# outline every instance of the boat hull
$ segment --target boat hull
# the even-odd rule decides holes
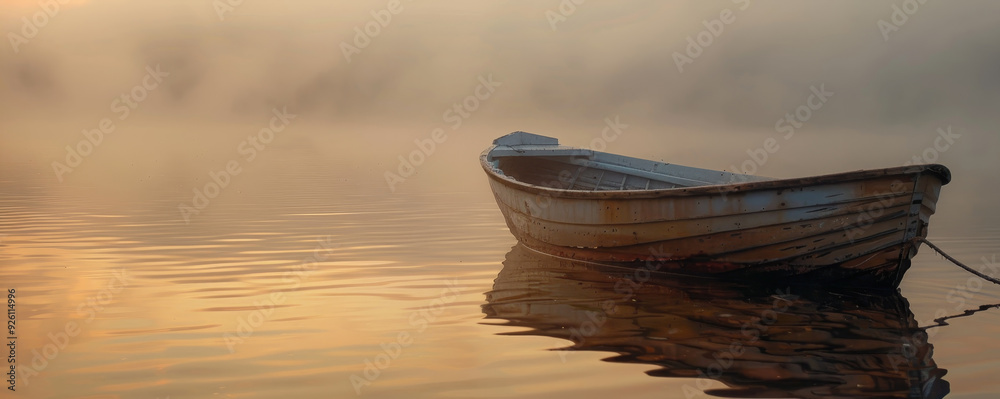
[[[604,262],[662,262],[664,268],[691,274],[726,274],[734,276],[844,278],[868,280],[876,284],[897,285],[919,245],[913,238],[926,237],[930,215],[934,214],[941,187],[950,179],[946,168],[938,165],[904,167],[803,178],[653,190],[582,191],[553,188],[524,183],[502,173],[490,162],[488,150],[482,159],[494,196],[512,234],[528,248],[575,259]]]

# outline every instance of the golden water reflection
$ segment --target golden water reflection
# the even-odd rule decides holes
[[[686,395],[702,392],[721,397],[787,397],[810,398],[845,397],[940,398],[950,393],[949,383],[941,378],[947,373],[932,360],[933,347],[911,313],[907,299],[895,291],[873,293],[833,292],[817,287],[747,287],[708,280],[682,280],[673,276],[549,257],[517,245],[509,252],[482,309],[489,319],[502,321],[502,325],[528,328],[502,334],[547,336],[572,341],[565,351],[605,351],[619,354],[603,360],[611,362],[648,364],[659,367],[646,373],[658,377],[700,378],[683,387]],[[706,378],[724,383],[728,388],[712,390]]]

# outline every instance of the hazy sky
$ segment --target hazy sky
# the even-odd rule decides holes
[[[781,137],[775,123],[805,104],[816,87],[834,93],[775,156],[758,173],[781,176],[899,165],[934,144],[937,129],[952,126],[962,139],[937,159],[956,170],[976,174],[975,185],[995,187],[1000,97],[1000,1],[804,1],[727,0],[687,2],[589,0],[573,7],[570,0],[444,1],[402,1],[391,14],[388,1],[245,1],[230,9],[226,0],[127,1],[121,0],[72,0],[47,17],[36,0],[0,2],[0,29],[7,37],[0,53],[0,154],[17,159],[29,157],[45,167],[104,118],[119,118],[114,101],[140,83],[151,66],[170,74],[122,121],[115,119],[120,139],[103,152],[126,151],[137,162],[166,152],[173,155],[158,168],[178,172],[199,156],[224,162],[245,132],[266,123],[274,106],[296,113],[299,127],[281,146],[330,146],[330,153],[371,161],[374,180],[436,127],[448,127],[445,112],[475,92],[482,76],[503,84],[463,124],[430,171],[450,169],[444,159],[461,159],[474,170],[474,156],[494,138],[515,129],[558,135],[568,144],[585,145],[599,135],[605,117],[621,116],[631,130],[608,150],[713,168],[727,168],[746,159],[746,152],[770,137]],[[374,28],[379,13],[392,17],[348,62],[343,45],[357,45],[355,29]],[[121,155],[95,155],[92,168],[113,168],[121,162]],[[190,166],[192,175],[202,174],[202,166]],[[679,56],[691,60],[678,69]],[[693,47],[689,39],[710,45]]]
[[[160,97],[162,107],[208,108],[213,112],[244,113],[280,102],[340,119],[368,115],[418,115],[462,95],[479,74],[492,73],[507,84],[504,103],[493,107],[510,115],[575,118],[620,109],[664,122],[680,117],[723,121],[738,126],[769,125],[774,116],[800,103],[812,84],[824,83],[850,100],[814,123],[853,126],[913,124],[933,118],[990,118],[997,104],[1000,24],[996,24],[1000,3],[990,1],[932,2],[922,5],[885,40],[877,21],[892,21],[893,5],[902,6],[904,1],[719,1],[681,2],[589,0],[552,27],[550,11],[559,12],[559,1],[406,1],[370,45],[347,64],[339,45],[354,39],[354,29],[372,21],[370,11],[386,8],[386,1],[318,1],[270,2],[246,0],[220,18],[216,9],[227,0],[132,1],[92,0],[69,2],[14,54],[9,35],[0,64],[4,83],[3,102],[29,107],[60,106],[75,110],[75,104],[108,97],[133,83],[147,65],[160,65],[172,74],[167,94]],[[697,37],[706,19],[717,19],[723,9],[733,10],[735,20],[680,74],[672,55],[685,50],[687,36]],[[4,33],[21,33],[23,20],[43,10],[35,1],[5,1],[0,21]]]

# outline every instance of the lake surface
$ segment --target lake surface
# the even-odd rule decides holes
[[[558,260],[518,248],[495,203],[476,156],[495,138],[519,130],[559,138],[563,144],[688,166],[776,177],[797,177],[937,162],[953,171],[930,224],[930,241],[972,266],[1000,276],[994,260],[1000,252],[1000,111],[1000,1],[801,1],[484,1],[0,0],[0,193],[0,290],[15,291],[17,391],[0,393],[5,398],[492,398],[921,397],[996,398],[1000,392],[1000,308],[1000,286],[984,283],[923,247],[896,293],[857,292],[851,287],[737,286]],[[930,329],[936,319],[983,307],[988,308]]]
[[[463,183],[438,190],[411,190],[390,194],[382,180],[343,177],[350,168],[304,152],[239,176],[186,224],[177,207],[201,181],[173,181],[161,175],[122,183],[123,192],[83,183],[57,184],[44,162],[5,163],[0,170],[0,288],[16,290],[18,394],[4,397],[59,398],[267,398],[276,397],[389,398],[712,397],[826,397],[879,396],[973,398],[993,397],[1000,389],[995,373],[1000,367],[1000,310],[987,310],[923,332],[934,318],[1000,302],[1000,287],[982,283],[923,247],[896,295],[791,287],[741,287],[655,275],[625,295],[614,287],[632,271],[564,261],[540,255],[515,245],[487,188],[484,175],[460,174]],[[934,217],[930,240],[977,268],[1000,248],[1000,228],[983,224],[948,221]],[[945,186],[941,207],[956,205]],[[462,167],[476,167],[472,155]],[[369,164],[376,177],[383,170]]]

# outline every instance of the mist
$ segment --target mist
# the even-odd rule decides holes
[[[445,128],[449,137],[401,189],[431,192],[454,180],[479,179],[474,157],[495,137],[519,129],[560,137],[564,143],[585,146],[598,136],[607,118],[620,118],[629,128],[607,151],[717,169],[737,169],[766,138],[785,136],[778,123],[807,103],[815,88],[833,93],[767,161],[754,167],[753,173],[781,177],[900,165],[932,146],[939,130],[951,128],[961,139],[930,161],[948,165],[965,191],[996,193],[998,100],[999,26],[995,20],[1000,4],[990,1],[939,2],[847,1],[713,1],[693,3],[574,1],[401,2],[391,11],[387,1],[339,2],[303,1],[281,3],[208,1],[134,2],[115,0],[68,1],[40,27],[38,13],[50,13],[35,1],[9,2],[0,7],[0,25],[9,37],[0,60],[1,155],[28,162],[56,178],[50,165],[107,117],[118,127],[69,180],[119,187],[109,176],[160,176],[183,187],[234,156],[239,142],[262,127],[276,108],[296,114],[295,125],[269,147],[364,165],[348,179],[379,181],[436,128]],[[142,82],[150,67],[170,74],[123,119],[113,106]],[[486,77],[499,83],[495,92],[455,128],[447,113],[470,96]],[[30,39],[25,20],[39,29]]]

